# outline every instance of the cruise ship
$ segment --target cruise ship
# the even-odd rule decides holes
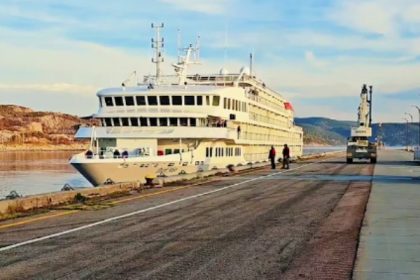
[[[184,49],[177,62],[172,64],[176,74],[165,76],[160,74],[160,65],[163,61],[162,52],[163,40],[160,36],[160,30],[164,25],[151,25],[157,32],[156,38],[152,39],[152,46],[155,50],[155,56],[151,61],[156,64],[156,74],[144,77],[143,82],[130,85],[131,81],[127,79],[118,87],[100,90],[97,94],[99,101],[99,111],[92,116],[102,125],[94,127],[80,127],[75,136],[79,139],[90,139],[90,144],[87,150],[73,156],[69,161],[85,178],[95,186],[107,183],[145,181],[145,177],[164,177],[256,163],[267,161],[270,148],[274,145],[280,158],[283,144],[288,144],[292,157],[301,156],[303,147],[303,129],[294,124],[293,109],[291,103],[260,80],[252,72],[252,58],[249,67],[242,67],[238,73],[232,74],[223,69],[217,74],[191,74],[187,72],[189,65],[197,63],[199,58],[199,44],[192,45]]]

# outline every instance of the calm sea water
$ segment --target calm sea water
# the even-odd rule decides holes
[[[40,152],[24,151],[12,151],[10,152],[0,152],[0,199],[3,198],[13,190],[17,191],[20,195],[27,195],[51,192],[60,191],[64,184],[69,184],[74,187],[87,187],[92,185],[78,173],[68,162],[69,158],[76,152],[72,151],[61,151],[57,152],[51,151]]]
[[[92,185],[77,172],[68,162],[69,158],[76,152],[72,151],[52,151],[42,152],[20,151],[0,152],[0,199],[3,198],[13,190],[17,191],[20,195],[28,195],[58,191],[67,183],[73,187],[88,187]],[[344,147],[312,147],[308,146],[304,148],[304,154],[322,153],[320,152],[344,150]]]

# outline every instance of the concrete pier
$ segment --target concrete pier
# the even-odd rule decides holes
[[[370,279],[394,280],[399,279],[409,280],[420,279],[420,165],[414,162],[412,153],[401,151],[384,150],[380,154],[380,158],[375,167],[371,192],[362,228],[353,279],[357,280]]]

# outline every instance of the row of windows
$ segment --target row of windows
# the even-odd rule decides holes
[[[107,107],[118,106],[150,106],[167,105],[180,106],[185,105],[187,106],[204,105],[203,96],[186,95],[186,96],[177,95],[171,96],[143,96],[113,96],[104,97],[104,102]],[[220,100],[220,96],[204,96],[205,101],[205,105],[210,106],[219,106]],[[102,100],[100,97],[100,104],[102,108]]]
[[[102,118],[102,125],[108,127],[117,126],[115,127],[122,126],[133,126],[137,127],[139,126],[143,127],[154,126],[197,126],[197,118],[146,118],[144,117],[136,118]]]
[[[223,103],[224,109],[234,110],[237,111],[241,111],[246,112],[246,102],[242,102],[238,100],[228,98],[224,98],[224,105]]]
[[[213,157],[213,150],[214,152],[214,156],[217,157],[222,157],[227,156],[225,157],[237,156],[241,156],[241,148],[237,147],[236,148],[230,147],[224,147],[226,148],[220,147],[214,147],[216,148],[211,147],[207,147],[206,150],[206,157]]]

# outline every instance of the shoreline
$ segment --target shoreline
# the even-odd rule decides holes
[[[13,152],[26,151],[24,152],[31,151],[37,152],[44,151],[81,151],[86,150],[88,144],[84,143],[73,143],[75,144],[65,145],[36,145],[32,144],[24,145],[0,145],[0,152]]]

